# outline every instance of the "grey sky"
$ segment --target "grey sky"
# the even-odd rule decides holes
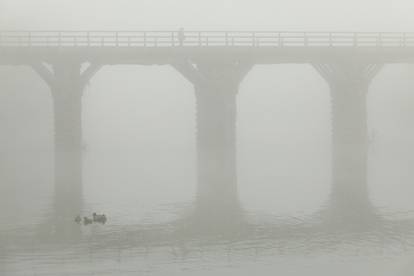
[[[192,0],[142,0],[138,1],[128,0],[21,0],[0,0],[0,25],[2,29],[121,29],[176,28],[180,27],[210,29],[237,29],[242,28],[284,30],[335,30],[412,31],[414,27],[414,20],[411,15],[414,5],[413,1],[405,0],[350,0],[346,1],[330,0],[314,0],[310,1],[302,0],[277,1],[265,0],[248,1],[244,0],[212,0],[208,1]]]

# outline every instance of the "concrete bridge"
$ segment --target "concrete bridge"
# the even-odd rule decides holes
[[[255,64],[279,64],[286,63],[311,64],[329,85],[332,105],[333,173],[331,200],[333,209],[345,210],[352,205],[360,213],[370,208],[366,177],[367,171],[367,122],[366,97],[370,83],[382,66],[392,63],[414,63],[414,33],[288,32],[223,32],[205,31],[201,32],[167,31],[140,32],[72,31],[38,31],[34,32],[22,31],[0,32],[0,64],[31,66],[50,87],[54,105],[56,201],[63,206],[66,198],[80,198],[81,193],[82,157],[81,142],[82,138],[81,105],[84,86],[102,66],[124,64],[155,65],[170,65],[194,85],[197,115],[198,185],[198,208],[207,212],[211,206],[229,210],[238,206],[236,163],[236,121],[237,113],[236,100],[239,84]]]

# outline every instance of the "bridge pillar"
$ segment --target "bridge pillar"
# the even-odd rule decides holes
[[[367,184],[367,163],[368,145],[367,122],[367,97],[368,89],[372,79],[377,74],[381,67],[380,65],[368,64],[351,61],[344,61],[328,64],[318,64],[314,66],[317,70],[328,83],[330,87],[332,115],[332,186],[329,210],[342,219],[350,219],[361,218],[371,210],[371,206]]]
[[[51,64],[49,67],[41,63],[32,64],[32,67],[48,85],[51,91],[53,103],[54,127],[54,148],[55,156],[54,160],[55,200],[55,212],[59,217],[73,218],[74,215],[79,214],[82,204],[82,96],[85,85],[92,76],[100,67],[93,65],[81,72],[82,64],[80,61],[61,60]]]
[[[172,65],[194,85],[196,102],[197,142],[197,178],[198,182],[197,195],[197,210],[213,216],[218,216],[224,212],[239,210],[239,201],[237,187],[236,140],[236,125],[237,109],[236,98],[240,83],[252,66],[235,61],[204,61],[193,64],[188,61]]]

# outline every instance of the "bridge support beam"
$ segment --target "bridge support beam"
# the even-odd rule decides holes
[[[206,61],[194,63],[185,61],[172,65],[194,85],[196,102],[197,142],[197,176],[198,180],[197,199],[197,211],[213,216],[218,216],[229,211],[231,212],[240,209],[237,186],[236,137],[236,125],[237,109],[236,98],[240,83],[252,66],[235,61]]]
[[[82,98],[83,90],[87,82],[100,67],[92,64],[87,69],[82,72],[82,63],[78,61],[63,60],[53,63],[50,67],[40,63],[32,64],[32,67],[48,85],[51,91],[53,102],[54,128],[54,145],[55,157],[54,161],[55,169],[55,213],[60,217],[70,218],[79,213],[82,205]]]
[[[381,67],[380,65],[369,64],[350,61],[344,61],[328,64],[319,64],[313,65],[328,83],[330,87],[332,114],[332,187],[329,210],[339,217],[346,221],[359,218],[363,219],[371,210],[371,206],[367,184],[367,165],[368,145],[367,122],[367,97],[368,89],[372,79],[377,74]]]

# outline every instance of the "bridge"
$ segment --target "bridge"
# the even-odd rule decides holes
[[[209,47],[213,46],[242,47],[347,47],[414,47],[414,33],[372,32],[280,32],[264,31],[260,32],[246,31],[62,31],[0,31],[0,42],[1,46],[40,47],[161,47],[173,47],[177,46],[194,47]]]
[[[170,65],[193,85],[196,101],[198,184],[197,201],[200,209],[208,212],[211,206],[220,206],[220,210],[238,208],[236,163],[236,123],[237,113],[236,100],[239,84],[255,64],[309,63],[329,85],[332,106],[333,174],[331,198],[335,208],[345,210],[350,205],[362,212],[369,209],[369,194],[366,181],[367,167],[367,122],[366,97],[371,81],[383,66],[390,63],[414,63],[414,33],[296,32],[190,31],[143,31],[139,32],[125,31],[114,32],[102,31],[1,31],[0,36],[0,65],[23,65],[32,67],[50,88],[54,106],[55,152],[55,176],[57,201],[66,204],[64,198],[79,198],[81,193],[82,157],[81,142],[82,138],[81,105],[84,86],[103,65],[133,64],[146,65]]]

